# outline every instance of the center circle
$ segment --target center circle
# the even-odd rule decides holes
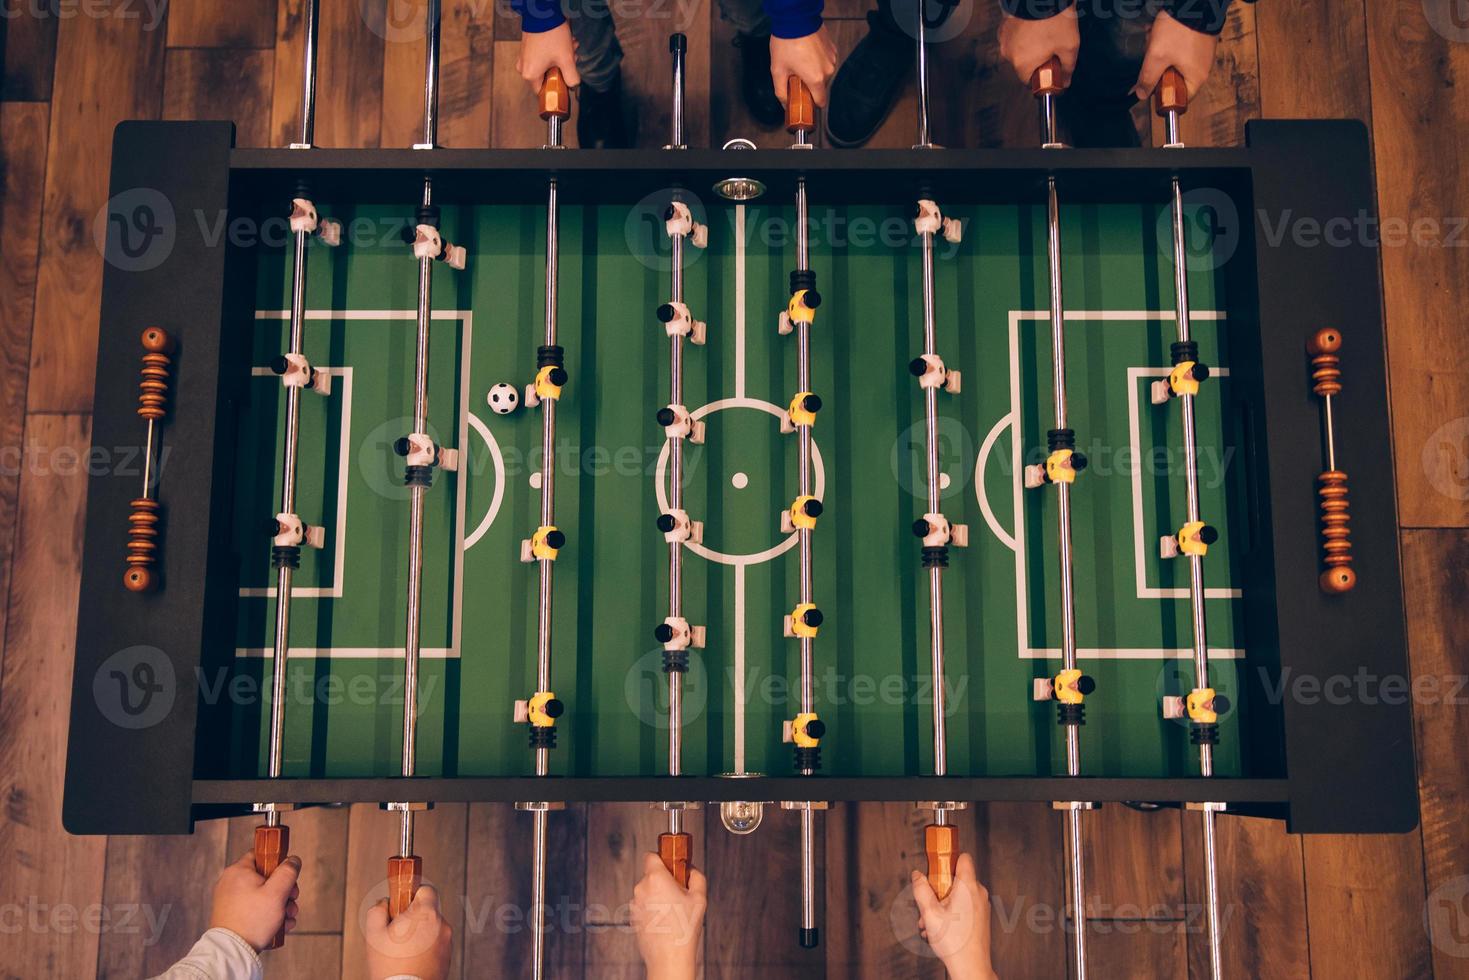
[[[689,541],[684,546],[691,552],[709,561],[727,565],[748,565],[772,560],[795,546],[800,537],[796,532],[791,532],[775,545],[762,551],[748,554],[728,554]],[[715,412],[731,409],[744,409],[764,412],[778,421],[786,415],[786,408],[763,400],[745,397],[736,397],[713,401],[692,411],[691,416],[696,422]],[[655,467],[655,494],[660,513],[669,510],[667,492],[667,471],[671,449],[671,442],[665,439]],[[814,477],[814,496],[819,500],[824,498],[825,474],[819,446],[812,440],[812,461]],[[730,480],[738,488],[742,488],[741,477],[748,486],[748,475],[738,471]]]

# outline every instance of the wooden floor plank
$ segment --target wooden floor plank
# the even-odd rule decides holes
[[[1301,836],[1286,833],[1283,821],[1227,815],[1217,818],[1217,860],[1219,871],[1224,970],[1227,976],[1258,978],[1262,980],[1293,980],[1310,975],[1306,901]],[[1192,976],[1208,977],[1208,936],[1203,916],[1205,880],[1202,857],[1202,819],[1198,813],[1186,813],[1183,820],[1187,899],[1186,935]]]
[[[77,474],[90,444],[90,419],[80,415],[42,415],[29,418],[21,484],[14,573],[9,589],[5,657],[0,682],[0,867],[5,867],[5,902],[20,902],[43,926],[26,932],[22,941],[5,940],[4,971],[14,977],[82,977],[94,974],[98,952],[98,932],[80,927],[81,910],[96,909],[102,901],[106,842],[102,837],[70,837],[60,824],[87,482]]]
[[[161,103],[163,60],[162,31],[143,31],[140,20],[117,16],[118,11],[131,8],[131,0],[96,0],[103,15],[64,19],[58,43],[56,84],[50,124],[41,259],[35,306],[36,320],[48,326],[32,336],[28,406],[30,411],[88,411],[93,393],[102,263],[93,235],[96,216],[106,203],[113,127],[123,119],[156,118]]]
[[[1181,924],[1174,921],[1104,920],[1089,922],[1088,963],[1088,980],[1170,980],[1189,976],[1184,930]]]
[[[440,141],[445,147],[480,148],[489,146],[495,31],[495,12],[500,5],[479,0],[449,0],[444,4],[441,60],[441,91]]]
[[[524,974],[533,950],[531,925],[533,816],[505,804],[473,804],[469,810],[464,938],[465,976],[516,976]],[[586,976],[584,952],[589,919],[606,920],[608,912],[587,906],[586,805],[574,804],[548,815],[546,972],[549,977]]]
[[[1144,812],[1120,804],[1106,806],[1082,815],[1083,848],[1086,860],[1087,916],[1096,919],[1154,919],[1181,918],[1184,901],[1181,812],[1170,808]],[[1053,846],[1060,847],[1059,836]]]
[[[1364,0],[1343,0],[1330,4],[1298,3],[1268,3],[1254,6],[1258,44],[1261,110],[1264,118],[1355,118],[1370,122],[1371,117]]]
[[[1462,570],[1469,561],[1469,530],[1452,532],[1410,531],[1403,533],[1404,590],[1407,597],[1411,672],[1415,688],[1423,692],[1414,702],[1427,902],[1426,919],[1433,945],[1434,975],[1439,978],[1469,977],[1469,852],[1469,841],[1464,832],[1464,814],[1469,811],[1469,762],[1462,749],[1469,741],[1469,714],[1465,710],[1464,678],[1469,677],[1469,648],[1461,639],[1469,628],[1469,598]]]
[[[167,43],[169,47],[226,48],[267,48],[273,45],[276,19],[276,0],[168,0]]]
[[[366,912],[378,901],[387,897],[386,859],[398,853],[399,816],[372,805],[354,805],[349,814],[347,871],[343,905],[341,977],[345,980],[354,980],[367,975],[362,924]],[[423,860],[423,883],[433,885],[439,893],[441,913],[454,930],[453,958],[448,978],[460,978],[464,969],[462,952],[466,866],[467,804],[443,804],[417,815],[415,829],[415,851]]]
[[[1213,72],[1208,83],[1191,105],[1183,123],[1183,136],[1188,145],[1225,147],[1243,145],[1245,124],[1261,115],[1261,90],[1258,42],[1256,26],[1256,5],[1236,3],[1231,6],[1221,34]]]
[[[302,859],[302,868],[298,881],[300,895],[298,900],[299,912],[296,929],[297,933],[338,933],[342,932],[348,839],[349,811],[347,807],[312,807],[287,813],[284,821],[290,829],[291,853]],[[230,819],[226,855],[233,859],[253,848],[254,828],[263,821],[261,817],[252,815]]]
[[[1391,164],[1377,167],[1380,214],[1401,224],[1402,238],[1381,248],[1386,311],[1400,523],[1408,527],[1459,527],[1469,525],[1469,335],[1463,328],[1462,312],[1469,304],[1469,269],[1457,244],[1469,239],[1464,216],[1469,214],[1469,163],[1461,152],[1462,134],[1450,121],[1469,119],[1469,45],[1462,43],[1469,35],[1447,37],[1426,20],[1426,10],[1445,10],[1450,5],[1409,0],[1382,0],[1368,4],[1368,36],[1372,83],[1372,117],[1379,147],[1390,148]],[[1351,376],[1346,374],[1343,398],[1351,398]],[[1352,466],[1348,442],[1346,469]]]
[[[53,15],[48,5],[26,4],[21,15],[5,18],[0,27],[0,94],[0,100],[45,102],[51,100],[59,18]]]
[[[641,15],[617,12],[617,34],[624,53],[622,68],[625,98],[632,102],[639,121],[638,146],[660,147],[670,143],[672,106],[670,35],[681,31],[687,35],[685,126],[687,146],[696,147],[708,146],[710,141],[710,105],[711,49],[710,0],[693,0],[664,7],[651,6]]]
[[[993,966],[998,974],[1009,977],[1056,977],[1064,974],[1068,948],[1061,931],[1064,927],[1064,886],[1062,848],[1062,820],[1046,803],[991,803],[973,807],[974,832],[969,837],[961,819],[961,845],[972,846],[979,878],[989,889],[992,910],[991,927]]]
[[[705,935],[705,978],[739,980],[746,977],[798,980],[820,974],[825,963],[826,945],[813,950],[801,949],[798,937],[801,912],[800,873],[800,814],[767,804],[761,826],[750,835],[737,836],[724,829],[717,805],[710,805],[696,825],[702,825],[709,893]],[[823,899],[828,892],[824,876],[831,866],[818,858],[817,903],[818,923],[823,939],[829,942],[828,914]],[[842,806],[816,816],[818,856],[824,853],[824,834],[831,818]]]
[[[1424,891],[1421,838],[1416,831],[1405,835],[1310,835],[1303,838],[1305,864],[1311,975],[1319,977],[1384,977],[1421,978],[1433,976],[1429,944],[1423,925]]]
[[[107,838],[106,875],[103,902],[108,909],[140,909],[140,933],[128,929],[104,930],[100,940],[98,975],[103,978],[134,978],[155,976],[183,957],[209,926],[211,888],[223,868],[238,856],[227,852],[228,825],[224,820],[201,822],[192,835],[148,837],[116,836]]]
[[[0,103],[0,175],[0,260],[0,666],[3,666],[3,641],[6,623],[4,598],[8,593],[14,550],[29,358],[35,285],[37,273],[47,137],[48,107],[41,103]]]
[[[271,95],[270,88],[274,55],[272,50],[216,48],[170,49],[166,54],[163,108],[163,118],[184,120],[227,119],[236,123],[236,146],[265,146],[269,141]]]

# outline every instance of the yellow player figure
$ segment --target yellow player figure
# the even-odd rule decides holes
[[[787,513],[787,519],[790,529],[814,529],[818,519],[823,512],[823,505],[816,497],[808,495],[804,495],[796,498]]]
[[[1153,404],[1164,404],[1171,398],[1197,395],[1200,389],[1200,384],[1209,378],[1210,370],[1207,365],[1190,360],[1180,362],[1175,365],[1167,378],[1153,383],[1151,390],[1151,400]]]
[[[788,618],[788,624],[787,635],[803,638],[814,638],[817,634],[824,617],[814,603],[801,603],[796,606]]]
[[[530,546],[529,550],[533,560],[556,560],[559,551],[565,544],[565,535],[553,526],[546,525],[538,528],[530,540]]]
[[[814,712],[799,713],[793,720],[787,723],[789,727],[789,737],[787,741],[793,742],[798,748],[815,748],[819,746],[820,738],[824,735],[825,727]]]
[[[555,719],[561,715],[563,710],[562,703],[556,699],[554,692],[542,691],[535,694],[528,703],[528,719],[531,725],[542,728],[554,727]]]
[[[782,431],[791,432],[801,426],[812,427],[816,420],[816,415],[822,407],[821,399],[817,396],[810,392],[799,392],[792,399],[789,405],[786,417],[782,423]]]
[[[1065,704],[1082,704],[1085,697],[1095,689],[1095,682],[1078,669],[1062,670],[1053,680],[1054,699]]]
[[[1220,713],[1228,710],[1228,701],[1211,688],[1199,688],[1190,692],[1186,699],[1186,709],[1190,720],[1200,724],[1216,724]]]

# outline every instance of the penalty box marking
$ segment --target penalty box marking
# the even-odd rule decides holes
[[[986,522],[998,539],[1013,551],[1016,557],[1017,627],[1018,654],[1020,659],[1061,659],[1059,648],[1030,648],[1028,638],[1028,600],[1025,571],[1025,546],[1022,515],[1024,503],[1021,439],[1017,430],[1021,415],[1020,392],[1019,328],[1021,321],[1050,321],[1050,311],[1011,310],[1009,314],[1011,408],[1009,414],[999,420],[986,436],[976,463],[975,482],[977,499]],[[1007,428],[1012,431],[1012,456],[1015,532],[1008,535],[993,514],[984,484],[984,469],[988,456],[1000,434]],[[1103,660],[1189,659],[1193,654],[1190,648],[1077,648],[1078,657]],[[1063,318],[1068,321],[1135,322],[1168,322],[1176,319],[1175,313],[1162,311],[1067,311]],[[1141,542],[1141,482],[1134,480],[1135,541]],[[1196,311],[1191,314],[1193,320],[1221,323],[1226,318],[1224,311]],[[1210,656],[1220,659],[1243,659],[1243,649],[1210,648]],[[1135,382],[1131,372],[1155,370],[1143,368],[1129,371],[1129,407],[1136,412]],[[1233,598],[1235,590],[1206,590],[1207,598]],[[1165,593],[1174,590],[1153,590],[1160,595],[1140,595],[1139,598],[1172,598]]]
[[[465,547],[466,467],[454,473],[457,538],[454,551],[453,592],[450,647],[421,647],[420,657],[426,659],[456,659],[460,657],[463,608],[463,565]],[[292,590],[293,598],[341,598],[347,515],[346,474],[350,464],[348,439],[350,402],[344,404],[339,469],[339,500],[334,531],[338,545],[338,563],[332,590]],[[463,447],[467,444],[470,421],[469,391],[473,313],[468,310],[434,310],[430,320],[459,320],[462,325],[462,341],[460,345],[460,415],[456,444]],[[369,659],[404,658],[405,647],[306,647],[290,646],[289,658]],[[400,321],[416,322],[417,310],[306,310],[305,319],[373,322]],[[289,320],[290,310],[260,310],[255,313],[256,321]],[[235,648],[236,657],[273,657],[273,648]],[[241,590],[241,597],[275,596],[274,587],[263,590]],[[492,456],[499,462],[497,473],[504,472],[497,445],[491,437]],[[498,510],[500,495],[497,491],[493,509]],[[329,371],[351,372],[351,368],[341,367]],[[475,533],[482,534],[487,520]],[[476,428],[487,435],[481,422]],[[260,373],[262,369],[252,367],[252,374]]]

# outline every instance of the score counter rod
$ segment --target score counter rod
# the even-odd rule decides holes
[[[1217,532],[1201,522],[1194,398],[1200,382],[1208,378],[1208,369],[1198,362],[1197,344],[1192,337],[1187,265],[1185,212],[1180,178],[1175,174],[1171,180],[1171,209],[1178,341],[1172,345],[1173,373],[1155,389],[1154,401],[1177,397],[1182,413],[1188,524],[1178,534],[1179,552],[1188,557],[1195,687],[1187,699],[1192,741],[1198,746],[1201,776],[1213,777],[1213,747],[1218,741],[1217,713],[1225,706],[1209,686],[1209,659],[1206,630],[1203,558],[1208,544],[1217,539]],[[1202,812],[1206,882],[1206,911],[1211,977],[1217,980],[1222,976],[1222,940],[1219,907],[1216,835],[1216,816],[1224,807],[1223,803],[1205,802],[1190,807]],[[1166,121],[1167,149],[1182,149],[1181,118],[1188,108],[1189,94],[1184,76],[1171,66],[1164,72],[1154,93],[1156,113]]]
[[[1341,594],[1354,589],[1357,579],[1353,564],[1350,539],[1349,493],[1346,473],[1337,466],[1336,438],[1334,416],[1334,399],[1342,390],[1340,362],[1341,332],[1333,328],[1323,328],[1312,335],[1307,344],[1312,369],[1313,391],[1321,400],[1324,453],[1326,468],[1317,478],[1321,524],[1324,573],[1319,578],[1320,587],[1328,594]]]
[[[296,514],[300,408],[303,389],[324,395],[330,392],[330,376],[311,367],[303,352],[308,238],[316,234],[327,246],[340,243],[340,225],[318,216],[307,181],[298,178],[290,212],[293,252],[288,349],[271,367],[281,378],[286,395],[280,507],[272,524],[272,563],[276,570],[276,603],[266,772],[271,779],[281,778],[283,765],[287,669],[289,660],[289,633],[294,571],[299,567],[302,544],[319,548],[325,543],[323,529],[305,525]],[[288,148],[310,150],[314,136],[319,0],[311,0],[306,5],[300,140]],[[265,824],[255,827],[254,852],[256,872],[268,877],[289,853],[289,830],[280,818],[290,805],[261,801],[253,809],[265,814]],[[283,929],[274,939],[270,948],[282,946],[285,938]]]
[[[1080,776],[1079,730],[1084,721],[1084,697],[1094,689],[1093,681],[1078,670],[1075,613],[1075,589],[1070,492],[1072,483],[1086,464],[1085,456],[1075,451],[1075,432],[1069,428],[1067,393],[1060,213],[1056,177],[1047,175],[1047,247],[1049,282],[1049,312],[1053,350],[1054,427],[1048,432],[1048,456],[1044,463],[1026,468],[1026,486],[1033,489],[1054,483],[1057,491],[1059,560],[1061,575],[1062,671],[1053,680],[1039,679],[1036,685],[1038,699],[1057,701],[1058,723],[1064,730],[1067,776]],[[1080,980],[1086,978],[1088,964],[1085,927],[1085,874],[1080,813],[1092,805],[1076,800],[1053,804],[1065,813],[1068,890],[1073,919],[1073,975]],[[1053,56],[1033,74],[1030,87],[1040,106],[1042,148],[1061,149],[1057,132],[1056,101],[1063,88],[1061,59]]]

